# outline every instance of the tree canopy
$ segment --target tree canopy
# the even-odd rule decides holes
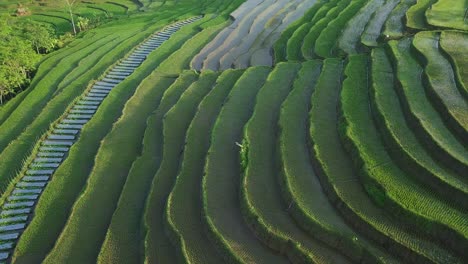
[[[8,97],[16,93],[29,83],[31,78],[31,73],[34,72],[36,66],[41,58],[41,54],[47,53],[53,50],[58,42],[51,27],[28,20],[20,21],[14,20],[7,16],[0,16],[0,105]]]

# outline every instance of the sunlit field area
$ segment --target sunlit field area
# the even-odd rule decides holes
[[[14,0],[0,0],[0,263],[77,263],[215,264],[224,263],[435,263],[468,264],[468,1],[462,0]]]

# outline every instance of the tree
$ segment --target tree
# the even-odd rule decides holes
[[[73,29],[74,35],[78,34],[77,33],[74,21],[73,12],[73,5],[75,4],[76,0],[63,0],[66,2],[67,6],[70,16]]]
[[[6,17],[2,16],[0,19],[0,103],[3,103],[5,97],[15,93],[30,82],[30,73],[35,70],[36,65],[39,61],[41,56],[33,50],[31,41],[19,35],[16,26]]]
[[[88,29],[90,25],[90,20],[87,18],[83,17],[79,16],[81,17],[78,17],[78,26],[80,29],[80,31],[84,31]]]
[[[58,41],[51,26],[35,22],[28,20],[24,22],[23,21],[22,26],[24,34],[23,34],[25,38],[29,40],[38,54],[47,53],[53,50],[56,46]]]

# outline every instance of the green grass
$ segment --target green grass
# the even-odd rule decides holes
[[[303,68],[299,73],[299,78],[295,81],[293,90],[286,99],[282,105],[279,123],[280,129],[280,143],[282,170],[280,182],[284,199],[290,205],[288,210],[299,226],[318,239],[341,252],[354,261],[365,259],[373,262],[377,261],[372,254],[378,254],[366,240],[358,235],[346,224],[327,199],[316,176],[310,163],[310,158],[307,146],[307,119],[310,106],[310,98],[320,72],[320,61],[311,61],[303,64]],[[369,248],[374,252],[369,254]],[[365,243],[365,249],[361,243]]]
[[[461,94],[466,98],[468,98],[468,58],[467,53],[462,50],[468,45],[468,35],[465,33],[457,32],[445,31],[441,33],[440,44],[441,50],[447,54],[448,59],[452,62],[452,66],[456,74],[457,79],[457,83]]]
[[[410,28],[421,30],[428,29],[429,27],[425,14],[427,9],[429,9],[431,5],[438,1],[439,0],[417,0],[416,4],[410,7],[406,13],[406,26]]]
[[[14,177],[22,164],[18,163],[17,161],[25,158],[31,150],[31,144],[35,142],[48,128],[50,124],[60,116],[75,97],[79,96],[83,90],[87,87],[91,80],[96,79],[103,73],[107,67],[116,62],[115,57],[120,58],[134,46],[155,30],[155,27],[144,30],[139,34],[134,34],[135,30],[139,29],[138,25],[128,24],[126,27],[120,26],[120,30],[130,30],[126,34],[121,34],[119,46],[117,47],[107,46],[108,49],[114,49],[106,54],[98,64],[92,64],[82,65],[85,61],[76,52],[72,57],[77,65],[66,65],[74,61],[65,59],[59,62],[59,66],[53,74],[50,72],[39,81],[32,92],[26,97],[0,129],[6,135],[0,142],[8,145],[1,155],[6,164],[11,164],[0,168],[3,184],[7,184],[10,179]],[[60,93],[49,102],[46,102],[45,96],[50,98],[57,90],[59,85],[65,86],[60,79],[68,77],[67,72],[62,72],[69,68],[74,73],[81,71],[80,67],[87,69],[86,73],[77,79],[70,85],[65,87],[66,92]],[[30,125],[19,121],[19,117],[22,120],[26,119],[30,122],[36,118]],[[158,49],[162,54],[168,46],[164,45]],[[10,139],[9,135],[17,137],[16,140]],[[105,44],[98,41],[94,46]],[[6,186],[2,186],[3,192]],[[112,40],[109,36],[108,42]],[[156,28],[161,26],[156,24]],[[22,134],[20,132],[24,130]]]
[[[29,87],[13,98],[5,103],[6,104],[0,106],[0,126],[5,121],[18,106],[29,93],[34,90],[37,83],[52,70],[54,69],[53,66],[68,56],[72,56],[74,52],[81,50],[85,46],[92,44],[93,42],[88,42],[83,38],[77,38],[71,43],[65,47],[59,50],[44,56],[37,68],[35,75],[30,84]],[[82,44],[84,46],[79,46]],[[75,48],[76,50],[72,49]]]
[[[90,18],[106,17],[107,15],[106,11],[103,9],[95,7],[92,7],[88,5],[84,6],[77,6],[79,7],[74,9],[76,10],[74,11],[76,15],[81,17]]]
[[[109,15],[122,15],[127,14],[128,10],[129,9],[122,6],[113,4],[109,2],[104,2],[106,3],[97,3],[89,6],[93,6],[104,9],[107,13]]]
[[[255,103],[255,96],[267,77],[270,69],[266,67],[251,67],[245,71],[232,90],[216,121],[212,132],[211,143],[206,162],[202,186],[203,208],[203,219],[210,238],[217,249],[223,256],[226,262],[273,263],[286,263],[285,259],[275,254],[260,243],[251,231],[245,224],[240,211],[238,187],[240,182],[239,148],[234,142],[241,142],[242,128],[250,116]]]
[[[318,11],[326,1],[319,0],[304,14],[305,15],[289,25],[287,29],[283,31],[280,38],[276,42],[273,47],[274,51],[275,63],[283,62],[287,60],[287,49],[288,43],[290,39],[298,28],[302,26],[302,25],[311,21]]]
[[[462,175],[466,175],[468,168],[468,152],[464,146],[458,141],[445,125],[443,120],[440,115],[434,108],[426,94],[422,81],[423,69],[412,56],[410,51],[411,47],[411,39],[406,39],[399,41],[390,41],[389,46],[391,50],[393,67],[395,67],[398,81],[398,94],[402,103],[406,118],[409,119],[412,128],[428,150],[436,160],[439,160],[448,167],[450,167]]]
[[[451,254],[437,246],[422,236],[405,229],[405,225],[400,222],[389,218],[386,212],[376,206],[374,202],[370,200],[360,181],[359,176],[354,173],[352,161],[342,146],[336,123],[338,122],[337,103],[341,86],[342,61],[337,59],[327,59],[312,97],[312,108],[310,112],[310,131],[311,149],[314,167],[326,194],[335,207],[356,230],[381,244],[385,243],[389,252],[412,262],[425,262],[430,261],[441,263],[456,262]]]
[[[351,56],[345,72],[347,77],[343,84],[343,89],[341,95],[341,122],[339,126],[345,148],[349,151],[361,176],[369,196],[380,206],[393,214],[394,218],[410,223],[422,232],[430,235],[440,243],[447,246],[461,254],[466,246],[463,242],[468,234],[468,215],[457,210],[436,198],[432,193],[415,182],[398,167],[394,163],[383,146],[383,143],[372,119],[369,107],[369,101],[367,79],[367,56]]]
[[[391,13],[400,2],[399,0],[387,0],[383,5],[378,8],[367,25],[364,32],[361,36],[361,43],[369,47],[374,47],[378,46],[378,42],[382,34],[381,35],[383,28],[384,24],[387,20]]]
[[[416,34],[413,41],[413,45],[419,53],[419,55],[425,65],[424,85],[431,101],[436,108],[441,114],[443,119],[448,127],[451,128],[454,133],[467,148],[468,146],[468,101],[463,97],[458,88],[454,72],[450,63],[440,52],[438,48],[439,44],[440,34],[435,32],[421,32]]]
[[[212,128],[215,121],[229,92],[239,77],[242,75],[243,71],[239,70],[229,70],[223,72],[218,79],[216,84],[213,89],[203,100],[198,107],[198,110],[187,132],[186,141],[182,165],[177,177],[176,183],[167,200],[166,214],[167,224],[173,237],[174,245],[181,253],[181,259],[188,263],[220,263],[224,261],[212,245],[207,236],[204,232],[204,228],[201,217],[202,206],[201,195],[201,181],[203,174],[205,159],[209,147]]]
[[[182,70],[188,68],[191,60],[203,47],[206,44],[223,28],[228,24],[225,22],[212,27],[203,30],[185,42],[183,46],[177,51],[172,54],[166,61],[162,63],[158,70],[159,71],[165,74],[171,75],[179,73]],[[196,22],[197,25],[202,23],[208,19],[208,17],[204,17],[206,18]]]
[[[318,20],[316,22],[310,29],[306,36],[304,38],[301,49],[303,57],[307,59],[312,59],[318,56],[314,52],[317,38],[318,38],[320,34],[334,18],[340,14],[343,10],[349,4],[349,0],[342,0],[338,1],[332,1],[326,4],[320,9],[321,13],[326,12],[324,16]]]
[[[146,120],[150,113],[155,110],[164,92],[175,79],[164,77],[157,73],[153,73],[144,80],[138,87],[135,94],[126,104],[122,115],[114,125],[112,129],[101,142],[99,150],[96,155],[93,169],[87,180],[87,184],[80,196],[75,202],[70,216],[55,245],[46,258],[44,263],[87,263],[94,262],[97,257],[118,200],[132,163],[141,152],[141,144],[146,124]]]
[[[125,45],[121,45],[110,52],[108,52],[104,58],[84,75],[74,81],[72,85],[67,86],[64,90],[50,101],[40,110],[38,115],[15,139],[11,141],[0,155],[3,161],[9,165],[0,167],[0,174],[2,177],[0,180],[2,196],[6,189],[23,165],[18,161],[26,158],[30,153],[36,141],[47,131],[51,124],[61,116],[66,109],[89,85],[89,80],[98,78],[105,70],[105,69],[115,61],[115,57],[122,57],[128,49]],[[129,44],[134,44],[142,36],[136,35],[122,43]],[[29,99],[33,99],[34,94],[30,93]],[[21,111],[17,108],[15,113]],[[27,107],[28,101],[24,101]],[[32,112],[31,110],[26,110]]]
[[[435,26],[445,28],[452,28],[462,30],[468,30],[467,18],[468,4],[465,0],[438,0],[431,8],[426,11],[425,15],[429,24]]]
[[[349,3],[344,10],[339,13],[337,17],[333,17],[332,21],[328,23],[327,27],[321,32],[316,41],[314,49],[315,54],[323,58],[327,58],[340,56],[344,56],[344,54],[339,54],[338,41],[342,33],[342,30],[350,19],[355,16],[358,11],[366,4],[367,0],[357,0],[349,2]]]
[[[466,206],[463,201],[467,194],[468,188],[468,181],[462,175],[458,175],[439,164],[430,155],[419,142],[416,136],[406,122],[396,91],[394,89],[394,76],[391,64],[383,49],[374,49],[372,53],[372,98],[373,114],[376,119],[386,144],[392,157],[408,175],[415,177],[424,185],[428,185],[433,191],[439,193],[441,199],[452,201],[452,206],[464,208]]]
[[[334,0],[329,2],[323,3],[317,3],[312,7],[315,9],[314,14],[311,19],[307,21],[295,30],[291,37],[288,40],[286,49],[287,55],[286,57],[288,61],[300,61],[304,60],[302,52],[302,47],[306,36],[314,25],[324,17],[328,12],[330,8],[336,5],[337,0]]]
[[[57,35],[62,35],[73,30],[72,27],[70,20],[56,16],[49,15],[45,14],[34,14],[28,17],[32,19],[32,20],[52,25]]]
[[[105,59],[105,55],[110,51],[114,49],[118,48],[122,41],[131,37],[133,34],[120,34],[125,38],[121,40],[119,36],[109,41],[104,45],[103,45],[90,54],[80,60],[77,64],[75,68],[66,75],[58,85],[57,90],[53,93],[56,95],[64,90],[69,86],[73,86],[73,82],[77,81],[83,75],[87,75],[88,72],[92,72],[94,68],[89,66],[93,65],[97,65],[101,59]]]
[[[416,4],[416,0],[402,0],[395,8],[390,14],[384,26],[383,35],[387,38],[399,38],[406,34],[406,13],[410,7]]]
[[[206,71],[201,75],[199,80],[191,85],[182,95],[180,99],[165,116],[163,124],[163,133],[164,139],[162,160],[159,168],[152,183],[145,210],[144,221],[146,230],[145,245],[145,261],[152,263],[157,262],[173,263],[176,259],[176,253],[164,231],[164,220],[163,220],[165,205],[165,201],[170,193],[181,164],[181,157],[184,147],[186,132],[195,114],[198,105],[203,98],[212,88],[219,74],[210,71]],[[160,255],[159,252],[166,252]]]
[[[133,30],[121,35],[122,38],[131,35],[131,38],[123,41],[119,46],[106,54],[105,59],[101,59],[99,63],[94,65],[89,69],[89,65],[78,65],[88,69],[86,74],[73,81],[73,84],[64,88],[68,92],[62,92],[48,104],[46,109],[39,109],[35,111],[28,110],[28,111],[21,113],[17,107],[16,113],[20,116],[25,116],[29,118],[36,112],[41,113],[21,136],[14,141],[4,143],[9,144],[5,151],[0,155],[8,166],[0,168],[1,177],[3,192],[11,178],[13,178],[23,165],[17,161],[27,157],[32,149],[32,145],[48,128],[51,123],[59,117],[75,97],[79,96],[88,85],[89,80],[96,79],[103,73],[108,66],[115,62],[115,58],[121,57],[145,37],[162,24],[157,24],[151,28],[135,35],[134,31],[140,29],[136,26],[130,24],[128,28],[120,26],[120,30],[130,29]],[[168,43],[172,43],[172,48],[167,43],[157,49],[162,58],[168,56],[177,49],[193,35],[193,27],[186,27],[175,34]],[[37,92],[29,94],[28,101],[24,101],[22,107],[30,107],[31,101],[38,104],[44,102],[38,102],[37,96],[41,93],[52,93],[45,88],[48,88],[47,83],[41,85],[42,90],[34,90]],[[18,127],[24,124],[13,124]],[[44,78],[44,82],[50,79]],[[159,62],[164,61],[161,58]],[[5,141],[8,139],[5,135]],[[49,74],[50,78],[54,77]],[[0,130],[4,129],[3,125]],[[164,23],[164,19],[160,22]],[[79,72],[79,69],[74,70]]]
[[[287,46],[286,47],[287,53],[286,57],[287,61],[300,61],[304,60],[300,49],[302,45],[304,37],[306,36],[310,29],[313,23],[309,22],[305,23],[298,28],[289,39],[287,42]]]
[[[115,88],[101,105],[97,112],[80,133],[80,138],[71,149],[67,158],[54,174],[54,180],[51,181],[39,200],[34,218],[20,240],[15,252],[15,262],[22,263],[40,262],[51,248],[66,222],[70,210],[86,182],[87,178],[91,171],[100,142],[110,130],[114,122],[120,117],[123,106],[133,93],[140,82],[147,76],[170,54],[179,48],[188,36],[175,34],[159,48],[157,52],[152,54],[138,70]],[[160,24],[152,25],[157,28]],[[166,22],[162,19],[161,23]]]
[[[333,261],[343,261],[342,256],[312,239],[301,230],[297,226],[286,212],[287,206],[282,200],[278,180],[279,176],[275,171],[276,164],[277,124],[281,104],[291,90],[293,82],[302,65],[295,63],[281,63],[276,66],[269,76],[265,84],[258,93],[254,113],[244,129],[244,138],[241,153],[244,171],[241,181],[241,204],[244,217],[256,234],[264,243],[273,249],[286,255],[291,261],[295,259],[307,262],[312,262],[328,260]]]
[[[192,71],[186,71],[166,90],[156,111],[148,118],[145,132],[143,140],[142,153],[134,162],[129,172],[116,209],[114,213],[110,224],[98,258],[98,263],[119,263],[124,262],[128,263],[131,260],[136,263],[140,263],[144,257],[142,253],[144,236],[142,236],[143,228],[141,219],[143,215],[145,202],[151,183],[160,163],[162,150],[162,124],[164,116],[177,101],[190,84],[197,80],[198,75]]]
[[[366,26],[370,22],[371,18],[377,11],[380,6],[384,4],[384,0],[377,0],[373,1],[369,1],[351,18],[343,29],[343,31],[338,41],[340,49],[344,51],[347,54],[352,54],[361,53],[363,50],[363,48],[360,41]]]
[[[32,91],[9,116],[0,127],[0,133],[2,136],[0,139],[0,152],[2,152],[8,144],[21,134],[28,125],[40,114],[44,107],[49,101],[63,78],[76,67],[80,60],[96,51],[101,46],[115,38],[116,37],[108,35],[99,41],[94,42],[69,56],[59,62],[55,65],[52,65],[57,69],[50,72],[37,83]]]
[[[116,2],[109,1],[107,2],[99,4],[102,5],[106,5],[105,9],[112,12],[114,10],[120,9],[121,8],[125,9],[125,13],[129,13],[128,12],[131,8],[130,9],[127,5],[123,4],[120,3],[120,4]],[[115,7],[116,6],[118,7]]]

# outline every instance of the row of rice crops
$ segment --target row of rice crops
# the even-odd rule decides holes
[[[0,248],[11,250],[12,256],[4,258],[13,263],[387,263],[464,263],[468,255],[468,216],[467,83],[466,33],[460,20],[460,2],[450,5],[444,0],[295,0],[180,1],[140,1],[134,3],[139,12],[113,20],[84,34],[70,45],[44,58],[30,88],[0,108],[0,186],[1,194],[0,227],[0,238]],[[52,129],[75,112],[90,119],[79,129],[63,157],[39,158],[43,167],[29,170],[50,137]],[[50,177],[37,193],[20,196],[28,201],[13,199],[25,180],[30,181],[35,173],[50,173]],[[16,218],[11,218],[12,206],[27,219],[27,225],[19,229]],[[93,97],[103,98],[96,108],[74,108],[84,100],[94,101]],[[103,10],[112,2],[85,3]],[[57,140],[64,144],[70,136],[62,131]],[[71,125],[80,123],[80,116],[68,119]],[[18,242],[7,228],[17,228]],[[147,38],[156,31],[163,41]],[[180,29],[173,26],[182,20],[188,22]],[[22,211],[27,209],[32,201],[34,213]]]

